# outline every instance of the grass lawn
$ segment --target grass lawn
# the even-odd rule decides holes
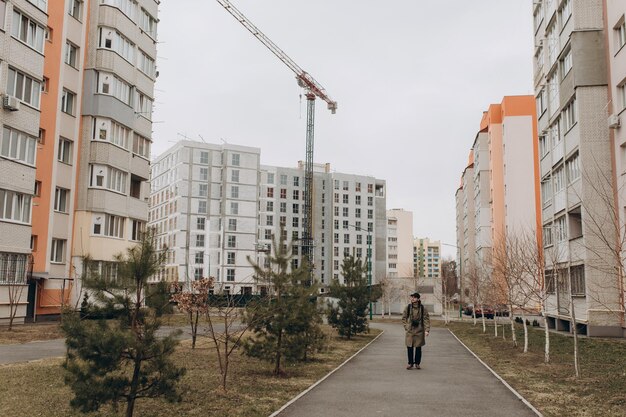
[[[182,341],[174,356],[177,363],[188,370],[180,385],[183,395],[183,402],[174,404],[156,399],[139,399],[135,408],[135,416],[230,416],[267,416],[325,375],[374,338],[380,331],[373,329],[370,334],[357,337],[350,341],[341,339],[332,334],[329,350],[319,354],[310,362],[286,367],[287,376],[278,378],[271,376],[273,365],[246,357],[237,352],[232,356],[228,392],[222,392],[219,383],[219,370],[214,349],[205,337],[199,339],[196,349],[192,351],[190,341]],[[60,359],[50,359],[31,363],[0,366],[0,380],[11,382],[6,384],[0,384],[0,416],[44,416],[49,417],[84,416],[79,412],[71,409],[69,403],[72,393],[63,383],[63,371]],[[109,407],[88,416],[117,416]]]
[[[64,337],[58,322],[52,322],[48,323],[24,324],[14,325],[11,331],[8,331],[8,326],[0,326],[0,345],[23,343],[39,340],[46,340],[62,338]]]
[[[551,361],[548,365],[544,363],[544,330],[529,327],[529,353],[523,354],[523,329],[519,324],[516,331],[519,347],[515,348],[512,343],[509,324],[506,329],[506,340],[502,339],[501,326],[499,330],[499,339],[494,337],[493,320],[487,320],[488,326],[487,333],[483,334],[480,319],[475,327],[471,322],[454,322],[449,325],[450,330],[462,340],[467,346],[546,416],[626,416],[626,340],[581,338],[579,342],[581,377],[577,380],[574,375],[573,352],[573,338],[566,335],[550,333]]]

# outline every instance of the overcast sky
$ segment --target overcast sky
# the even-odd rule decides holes
[[[455,193],[484,109],[508,95],[532,94],[532,0],[233,0],[233,4],[302,68],[314,76],[338,104],[337,114],[331,115],[323,101],[318,100],[315,124],[315,162],[328,163],[338,172],[368,175],[387,180],[387,207],[413,211],[414,235],[455,244]],[[260,147],[262,164],[291,167],[305,158],[306,104],[292,72],[214,0],[161,0],[158,55],[159,76],[156,91],[153,156],[159,155],[185,136],[189,139]],[[444,247],[444,255],[455,255],[454,247]]]

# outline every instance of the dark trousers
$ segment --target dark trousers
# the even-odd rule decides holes
[[[422,348],[420,347],[407,347],[408,364],[412,365],[414,364],[418,365],[421,363],[422,353]]]

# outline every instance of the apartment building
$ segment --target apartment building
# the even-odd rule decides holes
[[[387,276],[392,279],[399,278],[412,280],[415,276],[413,265],[413,213],[402,209],[392,209],[387,211],[387,238],[388,242],[387,251],[388,262],[387,267]]]
[[[80,119],[80,140],[77,145],[79,159],[72,244],[62,239],[53,239],[61,242],[65,250],[71,250],[73,267],[78,277],[82,271],[82,258],[88,255],[95,261],[102,275],[114,277],[116,273],[114,257],[139,240],[147,222],[148,210],[153,97],[156,75],[156,56],[158,0],[107,0],[84,2],[73,0],[71,4],[81,4],[85,9],[84,21],[88,27],[82,85],[73,90],[70,85],[64,86],[61,103],[61,113]],[[80,287],[74,293],[79,294]]]
[[[473,231],[475,250],[475,264],[482,265],[490,265],[492,261],[492,216],[490,190],[491,172],[490,167],[489,134],[484,130],[480,130],[476,136],[472,148],[472,153],[474,158],[473,173],[474,226]]]
[[[422,304],[431,312],[435,314],[442,314],[443,310],[443,295],[441,261],[441,242],[431,240],[428,238],[415,238],[413,242],[413,263],[414,273],[418,283],[417,290],[420,292]]]
[[[260,149],[227,144],[217,145],[182,140],[156,159],[152,165],[151,203],[149,225],[156,228],[159,245],[166,245],[170,252],[167,265],[159,277],[170,281],[185,282],[209,276],[216,278],[219,291],[231,293],[257,293],[266,290],[255,283],[250,261],[265,267],[274,239],[278,241],[281,230],[292,247],[292,269],[301,266],[303,261],[301,242],[303,230],[304,200],[304,164],[291,168],[260,165]],[[385,224],[385,182],[371,177],[332,172],[329,164],[314,164],[313,226],[314,230],[314,277],[325,287],[334,279],[341,279],[341,263],[345,255],[353,255],[366,261],[369,248],[373,283],[383,278],[386,259],[386,233],[378,233],[380,223]]]
[[[475,254],[476,250],[475,205],[474,160],[474,152],[470,151],[467,164],[461,176],[460,185],[455,194],[456,202],[456,229],[457,239],[456,244],[458,253],[457,264],[457,273],[459,277],[460,294],[463,300],[465,296],[470,294],[471,277],[476,275],[477,265],[475,261]]]
[[[535,85],[537,105],[544,251],[546,263],[545,286],[548,293],[547,322],[549,327],[568,331],[573,325],[570,314],[573,304],[576,314],[576,324],[579,331],[591,336],[624,336],[624,327],[620,315],[616,314],[623,306],[612,262],[608,254],[612,250],[603,242],[617,242],[616,230],[608,216],[614,209],[612,195],[613,163],[607,110],[609,101],[606,38],[612,38],[612,54],[617,53],[614,42],[619,42],[620,20],[623,9],[615,10],[611,3],[611,19],[615,29],[610,35],[605,32],[604,5],[601,0],[549,0],[534,4],[535,44]],[[612,60],[617,66],[617,59]]]
[[[10,293],[14,288],[21,297],[13,302],[17,304],[16,322],[23,322],[32,312],[27,310],[28,302],[35,294],[29,294],[28,276],[32,266],[31,246],[32,224],[32,204],[36,191],[34,187],[40,135],[39,130],[44,67],[44,52],[47,47],[46,32],[48,21],[46,1],[0,0],[0,91],[2,95],[2,107],[0,111],[0,122],[2,129],[0,140],[0,323],[6,322],[9,316]]]
[[[617,206],[616,212],[619,218],[618,224],[620,229],[618,239],[623,241],[626,224],[626,175],[626,130],[623,125],[626,121],[626,47],[626,23],[625,19],[626,5],[626,0],[611,0],[605,2],[605,29],[607,48],[609,84],[608,95],[609,100],[607,109],[609,114],[610,139],[613,145],[613,157],[615,169]],[[621,276],[621,283],[617,282],[617,290],[621,297],[620,303],[622,310],[626,310],[626,305],[624,289],[626,285],[625,278]]]
[[[247,258],[256,259],[259,206],[258,202],[259,188],[260,149],[233,145],[215,145],[186,141],[181,141],[153,161],[150,203],[149,226],[155,228],[158,247],[166,247],[168,251],[166,266],[154,279],[188,284],[192,281],[207,277],[214,277],[217,285],[222,291],[234,293],[251,293],[253,288],[253,269]]]

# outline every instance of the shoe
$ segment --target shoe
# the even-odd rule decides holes
[[[415,367],[415,369],[421,369],[420,365],[418,364],[416,364]]]
[[[412,369],[413,368],[413,364],[408,364],[406,368],[408,370]]]

